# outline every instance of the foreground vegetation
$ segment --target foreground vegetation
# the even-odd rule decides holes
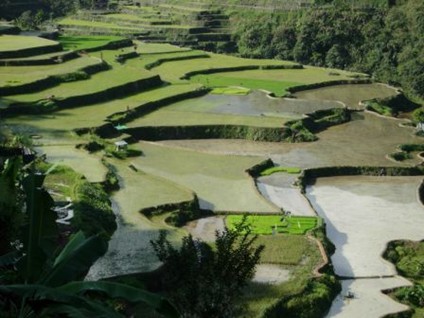
[[[403,313],[402,317],[409,317],[416,318],[421,317],[424,313],[424,242],[398,241],[394,241],[389,244],[388,248],[385,252],[385,258],[393,263],[400,274],[412,281],[413,285],[409,287],[402,287],[397,289],[393,292],[390,295],[399,301],[411,307],[412,309],[406,313]]]

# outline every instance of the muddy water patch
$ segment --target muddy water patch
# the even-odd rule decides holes
[[[299,118],[304,114],[311,113],[318,110],[343,107],[343,104],[333,101],[314,101],[291,99],[286,99],[282,98],[274,99],[267,98],[265,93],[259,91],[255,91],[247,95],[242,96],[214,95],[210,94],[196,99],[192,99],[177,103],[166,108],[169,110],[187,112],[197,112],[240,115],[259,116],[269,116],[291,118]]]
[[[277,143],[255,142],[240,140],[192,140],[164,141],[160,144],[210,153],[250,156],[260,156],[271,157],[273,161],[283,166],[295,166],[303,168],[344,165],[361,166],[365,164],[374,166],[393,165],[407,165],[420,162],[417,157],[407,163],[395,163],[387,159],[386,155],[395,151],[398,145],[405,143],[422,143],[419,137],[413,135],[413,128],[405,128],[399,127],[400,121],[382,118],[366,113],[354,113],[350,122],[341,125],[330,127],[317,135],[319,140],[307,143]]]
[[[359,104],[360,101],[376,98],[384,98],[396,95],[397,91],[396,89],[384,84],[375,83],[371,84],[358,84],[338,85],[303,91],[293,94],[298,98],[317,101],[324,101],[335,100],[340,101],[347,105],[349,108],[358,109],[364,109]]]

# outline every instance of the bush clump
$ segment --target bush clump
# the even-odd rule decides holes
[[[113,234],[117,227],[114,214],[112,210],[110,201],[107,194],[99,184],[92,184],[87,181],[83,181],[82,183],[76,186],[76,192],[77,200],[74,205],[74,217],[71,224],[75,227],[82,230],[86,236],[89,236],[97,234],[102,234],[108,238]]]
[[[298,294],[289,296],[283,299],[272,308],[265,313],[265,318],[284,317],[311,318],[321,318],[328,310],[333,300],[341,290],[340,284],[334,276],[328,275],[324,275],[320,277],[310,280],[303,291]]]

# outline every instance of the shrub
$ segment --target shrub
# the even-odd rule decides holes
[[[402,152],[396,152],[389,155],[392,158],[397,161],[403,161],[409,159],[413,158],[412,157],[408,152],[400,151]]]
[[[111,236],[117,227],[115,220],[115,216],[112,210],[108,195],[99,184],[93,184],[86,181],[84,181],[76,187],[77,200],[74,204],[74,217],[72,220],[71,224],[75,227],[82,230],[86,236],[89,236],[97,234],[103,234],[107,239]]]

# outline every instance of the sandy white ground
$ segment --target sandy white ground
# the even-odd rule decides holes
[[[336,318],[382,317],[390,313],[394,313],[406,310],[409,308],[408,307],[394,301],[389,297],[381,292],[381,290],[409,285],[412,284],[404,278],[396,276],[398,277],[375,279],[366,279],[346,280],[342,281],[342,291],[333,303],[331,308],[326,317]],[[354,299],[347,299],[344,297],[348,292],[352,292],[354,295]]]
[[[311,216],[316,216],[315,212],[305,197],[301,193],[299,188],[292,186],[293,183],[297,177],[297,175],[291,175],[283,173],[276,173],[270,176],[258,178],[257,186],[262,195],[276,205],[286,211],[290,211],[292,215]]]
[[[381,255],[389,241],[397,239],[422,240],[424,236],[424,207],[417,199],[417,188],[422,181],[422,177],[335,177],[318,179],[315,185],[307,188],[307,195],[320,216],[325,219],[327,226],[327,235],[336,246],[336,251],[332,258],[336,273],[341,276],[348,277],[363,277],[396,275],[396,270],[392,264],[382,259]]]
[[[290,278],[290,270],[282,269],[280,266],[272,264],[261,264],[256,266],[256,270],[255,275],[252,281],[261,283],[274,284],[280,284],[289,280]]]

